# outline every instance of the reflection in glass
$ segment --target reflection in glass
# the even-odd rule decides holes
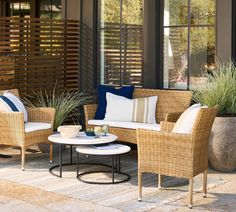
[[[30,16],[30,2],[26,2],[24,3],[10,3],[9,11],[9,15],[12,17],[22,17],[29,18]]]
[[[204,24],[210,24],[214,25],[215,23],[215,0],[191,0],[191,25],[195,25],[199,24],[203,25]]]
[[[61,19],[61,0],[51,0],[53,1],[45,0],[41,0],[40,3],[40,18],[47,19]]]
[[[142,83],[142,65],[143,51],[142,47],[143,39],[143,0],[101,0],[100,3],[99,14],[100,18],[99,35],[99,42],[100,53],[99,51],[100,81],[101,84],[108,84],[116,86],[127,85],[132,84],[140,86]]]
[[[183,25],[187,25],[188,21],[188,0],[165,0],[164,11],[164,26],[170,26]]]
[[[164,88],[173,88],[186,89],[187,87],[187,73],[186,75],[187,67],[188,56],[187,51],[188,47],[187,40],[187,27],[184,28],[178,27],[174,28],[165,28],[164,33],[164,84]]]
[[[216,0],[164,0],[165,7],[164,16],[164,88],[186,89],[190,89],[203,83],[205,79],[203,75],[204,72],[213,70],[215,66],[215,41],[216,33],[215,26],[216,10],[215,8]]]
[[[190,45],[191,43],[190,50],[191,53],[190,58],[190,88],[194,88],[199,85],[205,82],[204,72],[205,73],[214,68],[215,64],[215,59],[214,61],[215,53],[215,38],[214,34],[215,32],[215,28],[213,27],[192,27],[190,33]]]

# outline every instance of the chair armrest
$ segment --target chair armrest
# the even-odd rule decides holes
[[[175,124],[175,122],[168,122],[164,121],[166,122],[161,122],[160,125],[161,131],[170,132],[171,132]]]
[[[176,154],[180,154],[184,153],[189,152],[192,150],[193,143],[192,142],[192,135],[188,134],[180,134],[161,131],[148,130],[142,129],[137,129],[137,135],[138,151],[141,155],[141,157],[145,155],[147,156],[145,157],[151,157],[154,155],[159,154],[159,156],[165,156],[162,154],[169,154],[167,155]],[[186,150],[188,151],[183,151]]]
[[[176,112],[174,113],[170,113],[166,114],[165,119],[166,122],[176,122],[180,116],[181,116],[182,112]]]
[[[88,122],[88,120],[94,119],[94,118],[97,108],[98,105],[96,104],[87,104],[89,105],[84,105],[84,109],[85,117],[86,128],[87,128]]]
[[[55,108],[49,107],[38,107],[40,108],[34,107],[28,107],[30,108],[26,108],[28,115],[28,121],[33,122],[40,122],[51,123],[53,127],[53,125],[55,116]]]
[[[9,145],[14,145],[19,146],[23,144],[25,137],[24,118],[23,112],[0,112],[0,144]]]

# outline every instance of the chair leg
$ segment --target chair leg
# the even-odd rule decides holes
[[[207,170],[205,170],[203,174],[203,197],[206,198],[207,192]]]
[[[50,143],[50,161],[49,161],[51,165],[53,162],[53,145],[54,144]]]
[[[189,209],[192,209],[193,195],[193,179],[189,179]]]
[[[138,172],[138,186],[139,194],[138,201],[141,202],[142,200],[142,172]]]
[[[161,186],[162,178],[161,174],[158,174],[158,189],[161,190],[163,188]]]
[[[26,170],[25,169],[25,147],[21,147],[21,153],[22,165],[21,163],[22,167],[22,171]]]

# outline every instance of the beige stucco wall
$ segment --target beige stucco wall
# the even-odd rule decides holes
[[[230,59],[231,57],[231,48],[232,28],[232,4],[231,0],[217,0],[217,25],[216,29],[217,33],[216,40],[216,52],[217,56],[220,61],[226,61]]]
[[[67,0],[67,19],[80,20],[80,0]],[[62,18],[65,18],[65,0],[62,0]]]

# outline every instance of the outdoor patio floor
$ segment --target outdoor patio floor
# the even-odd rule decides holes
[[[187,207],[188,187],[188,181],[184,179],[180,179],[171,177],[164,177],[163,185],[166,189],[162,190],[157,190],[157,176],[153,174],[148,174],[144,175],[143,184],[143,202],[139,203],[137,199],[137,152],[134,150],[122,157],[122,171],[131,175],[131,180],[125,183],[113,185],[95,185],[82,183],[76,179],[75,174],[76,166],[67,167],[63,169],[63,178],[61,179],[51,175],[48,170],[51,166],[48,162],[49,157],[48,154],[43,154],[37,151],[31,151],[27,152],[26,168],[24,172],[20,170],[20,159],[19,150],[10,148],[6,148],[0,147],[0,154],[7,154],[13,156],[6,159],[0,158],[0,211],[99,211],[190,211]],[[217,173],[209,168],[208,183],[208,198],[202,198],[201,187],[202,189],[202,175],[196,176],[194,184],[194,207],[192,211],[236,211],[236,172],[232,173]],[[82,162],[110,162],[105,158],[89,157],[81,156]],[[95,179],[109,179],[110,176],[102,174],[97,174],[89,177]],[[69,161],[69,151],[68,149],[63,153],[65,161]],[[82,170],[91,170],[98,167],[83,166]],[[55,162],[57,164],[57,154],[54,154]]]

